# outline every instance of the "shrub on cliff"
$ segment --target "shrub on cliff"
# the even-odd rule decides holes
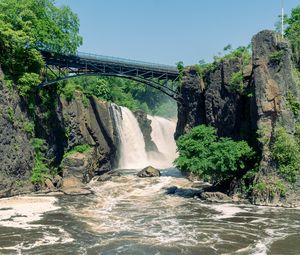
[[[300,150],[299,145],[297,142],[297,136],[296,140],[292,135],[288,134],[286,130],[282,127],[277,127],[275,130],[275,141],[272,147],[272,152],[274,157],[277,162],[279,168],[279,172],[282,177],[290,183],[294,183],[299,175],[300,163]]]
[[[249,145],[244,141],[234,141],[230,138],[218,137],[214,128],[201,125],[190,130],[190,132],[180,137],[177,142],[179,156],[175,161],[176,166],[182,170],[192,172],[205,180],[217,183],[231,179],[239,174],[239,171],[245,171],[249,162],[253,159],[255,153]]]

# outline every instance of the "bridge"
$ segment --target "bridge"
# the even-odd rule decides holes
[[[145,62],[113,57],[83,53],[79,53],[72,55],[63,54],[46,51],[40,51],[46,63],[44,74],[45,80],[39,85],[39,89],[66,79],[83,76],[109,76],[120,77],[140,82],[159,90],[179,102],[179,94],[177,90],[179,79],[179,73],[177,67],[172,66]],[[51,73],[54,79],[48,81],[48,73]]]

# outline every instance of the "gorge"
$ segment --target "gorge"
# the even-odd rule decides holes
[[[76,53],[82,42],[79,32],[79,18],[67,7],[56,7],[52,0],[0,0],[0,254],[192,254],[287,254],[298,255],[300,248],[300,107],[300,45],[299,41],[300,7],[296,7],[286,19],[286,29],[283,35],[271,30],[264,30],[254,35],[249,46],[232,49],[230,45],[224,47],[224,53],[214,57],[213,62],[184,66],[182,62],[177,62],[177,67],[132,60]]]

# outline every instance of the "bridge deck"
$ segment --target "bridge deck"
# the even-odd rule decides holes
[[[68,68],[74,72],[89,73],[118,74],[116,75],[136,76],[146,78],[155,78],[159,80],[164,79],[173,81],[178,79],[178,72],[177,67],[173,66],[152,63],[140,61],[136,61],[127,59],[104,56],[92,54],[82,53],[78,53],[75,55],[67,55],[59,54],[45,51],[41,51],[47,65],[53,65],[60,68]]]

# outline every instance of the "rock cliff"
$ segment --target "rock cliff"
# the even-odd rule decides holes
[[[148,119],[146,113],[142,111],[135,111],[134,114],[138,122],[140,128],[144,137],[145,144],[146,148],[145,148],[147,152],[152,152],[150,151],[158,152],[158,149],[156,145],[153,141],[151,135],[152,129],[151,124],[151,120]]]
[[[270,31],[263,31],[254,36],[252,41],[253,49],[253,82],[255,91],[257,128],[259,132],[260,138],[261,160],[259,164],[259,171],[255,180],[255,185],[265,185],[266,188],[254,189],[252,201],[257,204],[291,204],[296,203],[300,197],[295,196],[297,189],[292,190],[291,185],[287,182],[284,174],[280,172],[278,162],[275,160],[273,150],[274,143],[277,139],[277,128],[283,128],[285,132],[296,140],[294,136],[298,117],[295,111],[293,113],[292,97],[294,102],[298,102],[299,98],[299,89],[296,85],[296,81],[293,75],[293,67],[291,50],[289,44],[278,35]],[[284,183],[285,189],[284,194],[281,186]]]
[[[185,71],[181,89],[182,104],[178,104],[178,121],[176,131],[175,138],[186,132],[191,128],[197,125],[203,124],[212,126],[216,128],[219,136],[227,136],[237,139],[244,138],[248,135],[248,131],[251,130],[250,115],[250,106],[252,102],[248,96],[238,93],[231,88],[230,83],[231,76],[236,72],[240,70],[242,64],[240,58],[234,59],[225,59],[219,63],[216,67],[206,73],[204,78],[200,78],[195,67],[188,67]],[[252,89],[249,77],[251,73],[244,73],[245,89]]]
[[[201,124],[209,125],[215,127],[219,136],[226,136],[238,140],[246,140],[257,150],[259,158],[258,171],[253,181],[253,191],[251,195],[252,202],[256,204],[274,204],[289,205],[297,202],[298,188],[290,184],[279,170],[279,165],[272,152],[276,139],[276,130],[282,126],[292,140],[296,140],[295,135],[298,118],[299,103],[299,92],[293,72],[292,54],[288,43],[280,38],[275,32],[265,30],[254,36],[252,42],[252,65],[243,65],[241,58],[225,58],[200,76],[195,67],[189,67],[185,69],[181,88],[182,104],[178,104],[178,122],[175,137],[179,136],[195,126]],[[243,91],[235,90],[231,84],[233,75],[239,71],[242,73]],[[228,192],[232,194],[236,192],[237,184],[231,185]]]
[[[29,121],[26,110],[24,110],[24,106],[20,97],[15,93],[11,87],[4,83],[3,76],[0,69],[0,150],[0,197],[15,195],[21,193],[28,192],[33,189],[30,181],[31,171],[34,165],[33,150],[30,144],[30,140],[31,134],[26,132],[26,126]]]
[[[90,97],[87,102],[83,103],[81,99],[81,92],[75,92],[75,98],[69,102],[62,98],[60,98],[59,107],[59,111],[61,114],[62,121],[66,131],[67,142],[68,140],[66,151],[70,150],[77,145],[88,144],[93,148],[93,153],[89,156],[94,163],[88,165],[91,165],[93,169],[87,169],[88,172],[97,172],[99,173],[111,170],[113,162],[113,157],[116,151],[116,142],[115,140],[112,119],[110,113],[110,104],[106,102],[101,101],[94,97]],[[84,179],[87,181],[90,178]]]
[[[0,197],[13,195],[21,193],[27,193],[39,189],[46,189],[51,190],[59,188],[65,183],[77,183],[84,183],[89,182],[94,175],[103,173],[112,169],[113,161],[116,150],[116,139],[112,123],[112,118],[110,112],[110,104],[99,100],[95,97],[91,97],[84,101],[81,92],[75,92],[74,99],[67,101],[64,97],[60,97],[53,93],[47,107],[38,94],[35,99],[35,117],[33,118],[29,113],[28,103],[19,96],[17,90],[13,84],[6,84],[3,80],[3,75],[1,72],[0,89],[0,107],[1,111],[0,120],[0,178],[1,182],[0,187]],[[50,170],[58,173],[64,179],[61,181],[59,176],[48,177],[43,185],[32,185],[31,178],[35,164],[35,158],[32,144],[33,138],[40,138],[45,140],[45,148],[43,154],[49,164]],[[83,146],[89,149],[85,151],[76,151],[77,146]]]

